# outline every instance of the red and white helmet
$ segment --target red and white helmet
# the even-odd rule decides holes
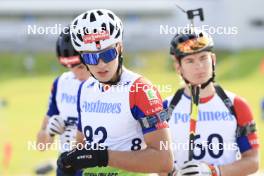
[[[95,10],[90,10],[82,14],[75,18],[71,24],[70,31],[72,44],[77,52],[84,51],[95,52],[103,50],[107,48],[112,45],[122,41],[123,31],[123,26],[122,22],[119,17],[116,16],[112,11],[104,9],[93,9]]]

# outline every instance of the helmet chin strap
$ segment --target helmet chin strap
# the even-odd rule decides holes
[[[215,82],[214,78],[215,80],[215,66],[216,65],[212,64],[212,74],[211,78],[210,78],[205,82],[201,84],[201,89],[203,89],[208,86],[210,82]],[[186,84],[188,84],[192,85],[188,79],[187,79],[181,74],[182,77]]]

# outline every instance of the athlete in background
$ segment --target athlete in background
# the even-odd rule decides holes
[[[70,70],[57,77],[53,83],[49,103],[49,107],[45,117],[42,123],[41,128],[37,136],[37,145],[42,144],[47,144],[48,147],[54,141],[54,135],[59,135],[60,143],[59,147],[61,153],[71,150],[71,144],[76,140],[77,124],[78,119],[77,106],[77,94],[79,86],[81,82],[88,79],[90,75],[85,65],[81,63],[79,53],[75,51],[71,43],[69,27],[65,31],[61,33],[57,40],[56,47],[57,58],[61,64]],[[57,168],[57,176],[63,175],[61,171]],[[49,147],[42,149],[47,149]]]
[[[223,90],[221,87],[214,84],[216,57],[212,51],[213,45],[212,37],[203,31],[197,30],[188,30],[174,36],[171,42],[170,53],[172,56],[175,68],[177,72],[185,82],[184,88],[178,90],[175,95],[168,98],[164,103],[165,108],[169,108],[169,112],[171,112],[169,123],[174,146],[175,164],[177,175],[224,176],[243,176],[254,173],[258,170],[259,159],[258,158],[258,141],[256,131],[256,127],[250,107],[244,99],[231,92]],[[183,148],[184,144],[189,144],[190,109],[191,101],[190,85],[201,86],[199,97],[200,96],[198,108],[199,112],[194,141],[195,144],[192,161],[188,161],[188,147]]]

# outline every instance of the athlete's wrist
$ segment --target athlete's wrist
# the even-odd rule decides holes
[[[212,175],[213,176],[221,176],[221,172],[219,167],[214,165],[208,165],[211,171]]]
[[[59,165],[61,169],[69,168],[73,168],[76,170],[93,167],[104,167],[108,166],[108,152],[107,147],[100,147],[95,146],[98,148],[93,149],[92,147],[88,149],[86,148],[78,149],[76,148],[71,151],[67,152],[66,152],[59,157],[58,162],[58,167]]]

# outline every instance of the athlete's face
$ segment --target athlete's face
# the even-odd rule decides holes
[[[84,64],[80,64],[71,68],[68,69],[73,72],[77,79],[82,80],[86,80],[90,75],[90,74],[85,65]]]
[[[120,54],[117,54],[116,58],[109,62],[105,62],[101,59],[99,59],[99,63],[96,65],[87,65],[90,71],[94,76],[95,78],[101,82],[106,82],[115,79],[118,66],[119,61],[118,60],[118,55]],[[118,53],[120,53],[120,46],[117,46],[116,48]]]
[[[176,64],[176,68],[183,77],[187,79],[191,83],[196,85],[204,83],[212,76],[212,64],[214,64],[216,60],[214,54],[210,52],[204,51],[202,52],[183,57],[181,60],[181,64]]]

